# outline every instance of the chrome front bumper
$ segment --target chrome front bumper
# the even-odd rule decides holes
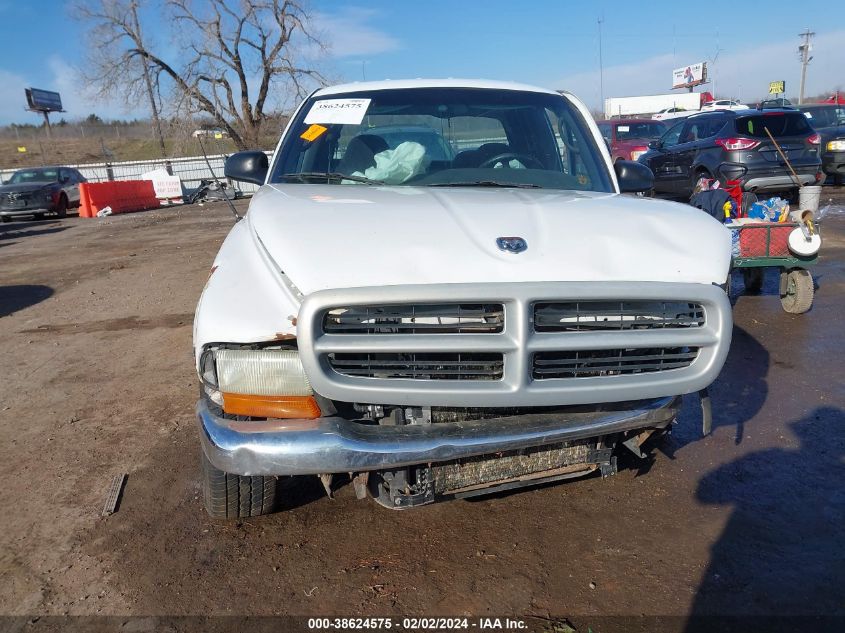
[[[5,208],[0,208],[0,216],[11,217],[48,213],[52,212],[49,208],[43,207],[29,207],[27,208],[15,208],[11,209]]]
[[[601,410],[586,411],[573,408],[572,413],[542,413],[465,422],[396,426],[381,426],[350,421],[339,417],[327,417],[314,420],[271,420],[255,422],[229,420],[214,414],[203,399],[199,401],[196,409],[203,450],[211,463],[225,472],[248,476],[261,475],[300,475],[367,471],[446,461],[473,456],[551,444],[643,428],[664,428],[673,421],[680,407],[680,397],[668,397],[662,399],[615,405],[602,405]]]

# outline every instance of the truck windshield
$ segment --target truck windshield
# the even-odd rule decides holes
[[[609,171],[581,114],[561,95],[510,90],[455,88],[414,88],[365,91],[309,98],[291,124],[273,168],[270,182],[347,184],[352,185],[373,184],[412,186],[474,186],[529,187],[607,192],[614,191]]]

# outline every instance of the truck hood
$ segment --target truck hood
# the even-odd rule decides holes
[[[730,231],[702,211],[676,203],[604,193],[522,189],[482,188],[378,187],[363,185],[274,184],[262,187],[252,199],[246,219],[267,254],[304,295],[323,289],[409,284],[535,281],[607,281],[725,283],[730,261]],[[522,253],[503,252],[497,245],[498,237],[522,237],[528,245]]]

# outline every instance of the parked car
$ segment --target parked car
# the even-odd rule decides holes
[[[811,124],[821,136],[821,150],[822,168],[825,174],[831,177],[835,185],[841,185],[845,179],[845,104],[809,104],[799,106],[799,108],[809,120]]]
[[[721,99],[719,100],[710,101],[702,105],[701,109],[702,111],[721,110],[746,110],[750,108],[746,105],[734,100]]]
[[[260,185],[245,215],[224,240],[199,301],[194,323],[195,362],[202,389],[196,410],[200,431],[206,509],[214,516],[233,517],[266,514],[280,498],[279,476],[318,476],[330,495],[334,474],[351,478],[356,494],[396,509],[594,473],[613,474],[620,449],[643,457],[643,440],[662,433],[677,415],[681,394],[694,393],[712,383],[725,361],[732,329],[730,304],[723,289],[730,266],[731,236],[715,219],[689,206],[618,194],[650,189],[653,177],[645,166],[624,160],[613,164],[586,106],[570,94],[511,83],[463,80],[415,80],[356,83],[317,90],[296,110],[269,165],[266,153],[252,150],[231,155],[224,164],[227,178]],[[463,148],[451,160],[436,160],[422,143],[406,141],[393,148],[374,131],[383,125],[413,127],[423,122],[439,132],[450,146]]]
[[[677,107],[672,107],[661,110],[653,115],[652,114],[652,119],[657,120],[666,120],[688,116],[699,111],[697,110],[689,110]]]
[[[763,100],[758,104],[757,109],[769,109],[773,108],[778,109],[791,109],[793,105],[789,99],[785,98],[775,98]]]
[[[229,133],[225,130],[218,128],[198,128],[191,133],[194,138],[229,138]]]
[[[54,167],[30,168],[16,171],[4,184],[0,185],[0,220],[8,223],[13,217],[30,216],[41,220],[46,214],[55,214],[59,217],[65,217],[68,209],[79,207],[79,184],[87,180],[76,170],[69,167]]]
[[[728,180],[739,180],[744,190],[750,192],[785,192],[791,195],[799,186],[791,175],[779,152],[766,133],[767,128],[791,163],[801,184],[814,184],[821,179],[821,163],[819,155],[820,137],[802,113],[792,110],[748,110],[736,111],[725,110],[694,115],[672,125],[661,138],[649,144],[649,151],[638,159],[654,172],[655,191],[678,196],[689,196],[700,177],[717,178],[724,182]]]
[[[661,136],[667,129],[663,122],[646,119],[615,119],[596,122],[601,133],[610,148],[612,161],[631,160],[635,161],[648,150],[648,142]]]

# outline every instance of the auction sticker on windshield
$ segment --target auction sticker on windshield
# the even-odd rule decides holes
[[[370,99],[331,99],[317,101],[309,111],[304,121],[305,124],[348,124],[357,125],[361,123],[371,101]]]

